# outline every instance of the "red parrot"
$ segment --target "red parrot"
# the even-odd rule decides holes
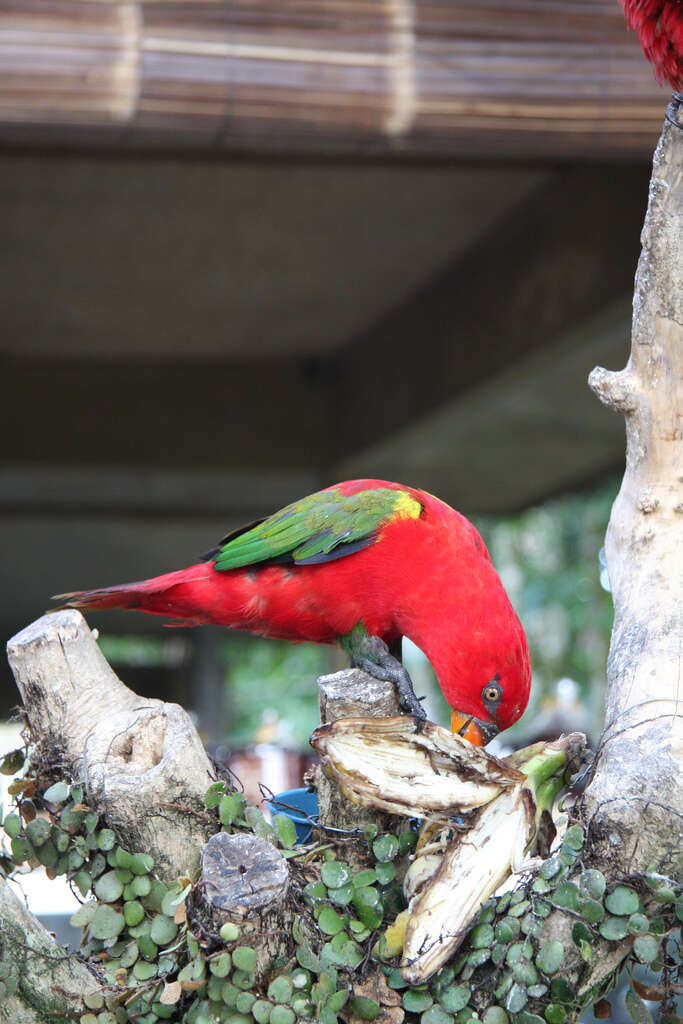
[[[621,0],[629,27],[637,32],[641,47],[648,60],[653,64],[658,82],[666,81],[676,90],[683,89],[683,0]]]
[[[531,671],[525,635],[478,532],[467,519],[439,499],[423,491],[396,483],[368,479],[343,482],[294,502],[273,515],[227,534],[198,564],[147,580],[107,588],[57,595],[71,607],[86,609],[130,608],[192,624],[212,623],[296,642],[341,643],[351,654],[354,664],[396,684],[403,707],[418,718],[426,717],[406,671],[394,656],[404,635],[416,643],[430,660],[452,712],[452,728],[479,746],[518,720],[528,702]]]

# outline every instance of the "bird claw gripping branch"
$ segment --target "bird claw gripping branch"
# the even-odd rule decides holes
[[[425,698],[418,698],[415,693],[410,675],[400,662],[390,652],[386,644],[380,637],[363,635],[356,643],[351,646],[353,664],[375,678],[393,683],[396,688],[401,708],[420,722],[426,721],[426,713],[420,701]]]

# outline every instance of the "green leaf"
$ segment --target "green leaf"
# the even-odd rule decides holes
[[[326,934],[331,935],[335,935],[343,929],[344,923],[342,919],[332,907],[326,906],[322,910],[318,919],[318,924],[321,930]]]
[[[653,1024],[653,1019],[649,1010],[631,986],[625,996],[625,1005],[628,1012],[636,1024]]]
[[[488,1007],[484,1014],[483,1019],[484,1024],[508,1024],[509,1020],[508,1013],[500,1006],[494,1005],[489,1007]]]
[[[103,940],[113,938],[118,936],[125,926],[125,920],[123,915],[105,904],[98,907],[90,924],[90,933],[93,938]]]
[[[317,974],[320,970],[320,964],[318,958],[309,945],[304,943],[297,947],[297,959],[300,966]]]
[[[583,941],[591,942],[592,938],[592,934],[586,925],[582,922],[576,922],[572,928],[572,938],[576,946],[579,946],[580,942]]]
[[[494,938],[494,928],[489,924],[479,924],[470,932],[470,945],[475,949],[489,947],[493,944]]]
[[[396,870],[394,864],[391,862],[379,862],[376,866],[377,879],[381,885],[389,885],[394,879],[396,875]]]
[[[417,833],[411,829],[400,833],[399,838],[399,853],[403,855],[410,852],[415,848],[417,840]]]
[[[144,982],[156,976],[157,970],[156,964],[142,960],[138,960],[133,967],[133,976],[139,981]]]
[[[204,796],[204,803],[207,809],[214,809],[219,805],[221,798],[225,792],[226,785],[224,781],[219,781],[212,784],[207,790]]]
[[[587,964],[592,965],[594,958],[593,949],[588,940],[581,939],[579,943],[579,949],[581,957]]]
[[[519,919],[506,917],[497,924],[495,933],[497,940],[503,943],[507,943],[515,939],[519,936],[521,927]]]
[[[594,899],[588,898],[579,900],[579,910],[584,919],[591,924],[597,924],[603,920],[605,916],[604,908],[601,903]]]
[[[0,762],[0,774],[7,776],[12,776],[18,773],[24,765],[26,758],[26,754],[24,748],[19,748],[6,753]]]
[[[353,875],[352,881],[354,889],[367,887],[372,885],[377,879],[376,871],[373,869],[364,869]]]
[[[467,964],[473,968],[480,966],[488,961],[491,954],[491,949],[488,947],[476,949],[469,953],[467,959]]]
[[[528,899],[520,902],[514,905],[511,905],[508,911],[508,915],[514,918],[521,918],[526,913],[530,906],[530,902]]]
[[[131,856],[131,861],[129,867],[135,875],[143,876],[149,873],[154,866],[154,859],[149,854],[141,853],[136,853]]]
[[[511,1013],[517,1013],[523,1009],[527,1002],[527,992],[525,987],[515,982],[510,988],[505,999],[505,1007]]]
[[[553,1001],[570,1004],[575,1000],[575,989],[563,977],[557,977],[552,980],[551,985],[551,996]]]
[[[387,983],[393,990],[398,991],[405,988],[409,985],[402,976],[400,972],[397,968],[385,968],[385,974],[387,979]]]
[[[629,919],[628,924],[628,930],[630,934],[639,935],[647,933],[649,929],[649,923],[647,917],[641,913],[633,913]]]
[[[582,849],[584,842],[584,832],[580,825],[576,824],[568,829],[562,842],[577,851]]]
[[[379,1003],[372,999],[362,996],[353,996],[348,1003],[353,1014],[364,1020],[372,1021],[379,1015],[380,1007]]]
[[[82,896],[85,897],[89,891],[91,886],[91,881],[89,873],[83,869],[76,872],[72,880],[79,890]]]
[[[107,852],[113,850],[116,844],[116,836],[112,829],[104,828],[100,830],[98,837],[98,846],[101,851]]]
[[[470,997],[470,989],[463,986],[451,985],[442,990],[439,996],[439,1001],[444,1009],[450,1013],[456,1013],[466,1006]]]
[[[95,901],[91,900],[81,905],[72,916],[70,919],[70,923],[73,927],[82,928],[89,924],[92,920],[97,909],[97,905]]]
[[[454,1019],[452,1015],[448,1013],[439,1005],[434,1005],[421,1014],[421,1024],[453,1024]]]
[[[304,888],[305,895],[314,900],[324,899],[327,894],[326,886],[320,881],[315,881],[307,884]]]
[[[557,972],[562,964],[564,957],[564,948],[561,942],[557,940],[553,940],[542,944],[536,957],[536,965],[541,972],[547,975],[553,974]]]
[[[541,877],[546,880],[550,880],[560,871],[562,866],[561,863],[557,857],[552,857],[544,862],[541,866],[539,872]]]
[[[251,1006],[251,1011],[252,1015],[258,1024],[268,1024],[273,1007],[272,1003],[263,999],[259,999]]]
[[[369,885],[368,887],[354,888],[354,892],[353,901],[356,906],[369,906],[373,907],[379,905],[379,895],[376,889]]]
[[[140,934],[137,939],[139,952],[146,960],[156,960],[158,952],[158,947],[149,934]]]
[[[68,783],[62,780],[49,787],[43,794],[44,801],[54,804],[62,804],[69,798],[69,788]]]
[[[350,883],[337,888],[331,888],[328,893],[329,899],[337,905],[344,907],[348,905],[352,900],[354,891]]]
[[[528,988],[530,986],[539,982],[539,977],[537,972],[533,965],[525,961],[513,965],[512,970],[513,976],[516,981]]]
[[[562,1024],[566,1017],[566,1008],[560,1004],[554,1004],[552,1003],[545,1007],[545,1017],[549,1024]]]
[[[270,1001],[281,1004],[287,1003],[291,1000],[293,991],[290,979],[283,975],[280,975],[273,980],[268,987],[267,994]]]
[[[49,839],[51,832],[51,827],[50,822],[43,818],[36,818],[26,824],[26,835],[28,839],[35,848],[40,847]]]
[[[22,838],[13,838],[10,843],[12,858],[16,864],[20,864],[28,860],[32,856],[33,852],[31,847],[27,840]]]
[[[134,897],[146,897],[152,892],[152,880],[146,875],[136,875],[130,884],[131,891]]]
[[[249,827],[258,837],[267,839],[268,841],[275,839],[275,830],[266,822],[262,813],[255,807],[251,805],[246,805],[243,813]]]
[[[181,889],[175,884],[165,895],[162,900],[160,909],[162,913],[168,917],[173,918],[179,906],[184,903],[185,899],[191,890],[191,886],[188,885]]]
[[[224,952],[209,962],[209,969],[212,975],[218,978],[223,978],[227,977],[231,970],[232,966],[232,959],[229,953]],[[237,1008],[239,1012],[250,1012],[251,1004],[244,1009],[240,1008],[238,999]]]
[[[153,919],[150,934],[151,939],[159,946],[165,946],[171,943],[176,937],[178,930],[178,926],[174,923],[173,919],[159,912]]]
[[[418,991],[411,989],[403,993],[403,1007],[405,1011],[413,1013],[421,1013],[431,1007],[433,1003],[433,999],[431,995],[428,991]]]
[[[347,865],[335,860],[333,861],[324,862],[321,868],[321,875],[323,883],[330,889],[336,889],[346,885],[351,880],[351,873]]]
[[[579,892],[577,887],[573,882],[563,881],[557,887],[554,891],[552,897],[552,902],[558,907],[574,911],[578,911],[579,907]]]
[[[22,828],[21,818],[16,813],[11,813],[5,818],[4,825],[4,830],[11,840],[18,837]]]
[[[600,925],[599,930],[601,935],[606,939],[613,941],[618,941],[622,939],[627,935],[628,927],[628,918],[624,917],[614,917],[608,916]]]
[[[285,848],[292,848],[297,843],[297,838],[295,825],[291,818],[285,814],[278,814],[273,815],[272,822],[277,832],[281,845]]]
[[[386,833],[375,839],[372,845],[373,854],[379,862],[385,862],[393,860],[399,852],[399,842],[396,836]]]
[[[253,971],[256,965],[257,957],[256,951],[252,948],[248,946],[242,946],[235,948],[232,952],[232,960],[235,967],[239,970],[249,973]]]
[[[118,877],[115,871],[110,871],[101,875],[94,883],[94,893],[101,902],[108,903],[116,902],[122,895],[124,886]]]
[[[225,942],[231,942],[236,940],[239,935],[239,929],[235,923],[227,922],[221,926],[219,933],[221,939]]]
[[[634,942],[634,951],[639,960],[643,963],[651,963],[657,956],[659,949],[659,943],[656,937],[651,935],[641,935],[636,938]]]
[[[593,869],[587,869],[580,874],[579,881],[579,885],[580,893],[594,900],[600,900],[604,894],[606,887],[606,880],[604,875],[599,870]]]
[[[637,893],[629,887],[622,885],[618,885],[611,893],[606,896],[605,903],[606,909],[612,914],[616,916],[628,916],[638,911],[639,907],[639,899]]]

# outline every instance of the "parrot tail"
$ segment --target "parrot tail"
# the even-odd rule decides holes
[[[125,584],[104,588],[89,590],[70,592],[53,595],[52,600],[57,600],[65,602],[50,611],[57,611],[72,608],[83,610],[94,609],[100,610],[116,608],[124,609],[139,608],[143,601],[147,582]]]
[[[72,608],[82,610],[135,609],[145,612],[184,620],[192,624],[209,620],[202,613],[202,602],[197,600],[197,586],[204,587],[212,574],[212,569],[205,564],[199,564],[186,569],[169,573],[145,580],[103,588],[58,594],[52,599],[64,602],[50,611]]]

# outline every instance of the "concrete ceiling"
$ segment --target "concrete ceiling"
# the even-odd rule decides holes
[[[17,156],[2,162],[0,278],[5,284],[0,352],[92,359],[170,361],[205,358],[258,360],[270,356],[317,356],[338,348],[421,287],[546,179],[543,169],[508,168],[504,176],[496,168],[414,168],[257,165],[198,161],[53,159],[48,162]]]

